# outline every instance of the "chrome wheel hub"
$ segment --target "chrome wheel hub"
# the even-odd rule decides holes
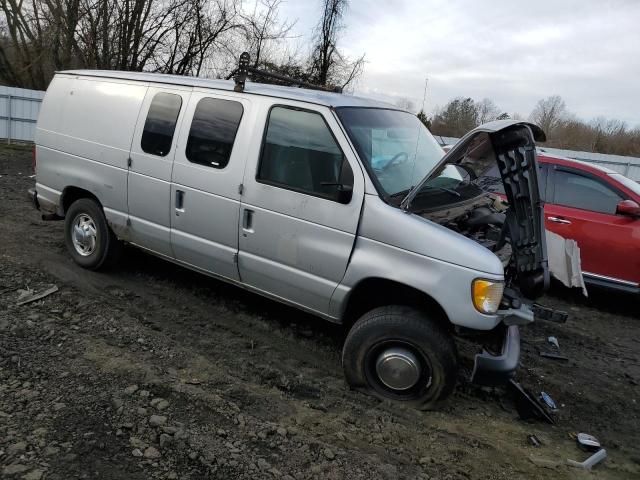
[[[376,361],[375,368],[377,376],[382,383],[389,388],[396,390],[406,390],[416,385],[421,375],[421,369],[420,364],[416,356],[410,351],[401,347],[391,347],[381,352]]]
[[[74,247],[77,253],[83,256],[88,256],[92,254],[96,248],[97,234],[97,229],[92,218],[86,214],[82,213],[75,218],[72,224],[72,229],[71,236]]]

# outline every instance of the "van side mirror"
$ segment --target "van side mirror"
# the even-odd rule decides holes
[[[321,182],[321,186],[327,186],[336,187],[336,191],[335,200],[340,203],[345,204],[349,203],[352,197],[353,191],[353,186],[350,184],[345,184],[334,182]]]
[[[337,202],[344,204],[348,204],[351,200],[353,193],[353,185],[338,185],[337,192]]]
[[[636,202],[632,200],[622,200],[617,204],[616,213],[622,215],[630,216],[635,217],[640,217],[640,205]]]

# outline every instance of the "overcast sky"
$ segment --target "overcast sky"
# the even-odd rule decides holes
[[[599,116],[622,119],[633,126],[640,125],[640,0],[490,0],[351,0],[340,45],[345,52],[354,57],[366,52],[365,73],[359,82],[356,93],[372,96],[408,97],[420,108],[426,76],[429,80],[426,111],[430,111],[457,96],[469,96],[477,100],[488,97],[507,113],[517,112],[527,118],[538,99],[555,94],[562,96],[569,111],[586,120]],[[282,7],[281,16],[297,20],[295,35],[309,37],[318,17],[320,0],[288,0]]]

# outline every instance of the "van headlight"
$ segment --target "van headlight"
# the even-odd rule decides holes
[[[483,279],[475,279],[472,284],[472,297],[475,308],[480,312],[486,314],[495,314],[499,308],[502,299],[504,288],[504,284],[502,281],[498,281]]]

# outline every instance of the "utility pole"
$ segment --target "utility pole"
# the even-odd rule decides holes
[[[421,112],[422,111],[426,113],[424,109],[425,107],[426,98],[428,85],[428,77],[425,77],[425,83],[423,97]]]

